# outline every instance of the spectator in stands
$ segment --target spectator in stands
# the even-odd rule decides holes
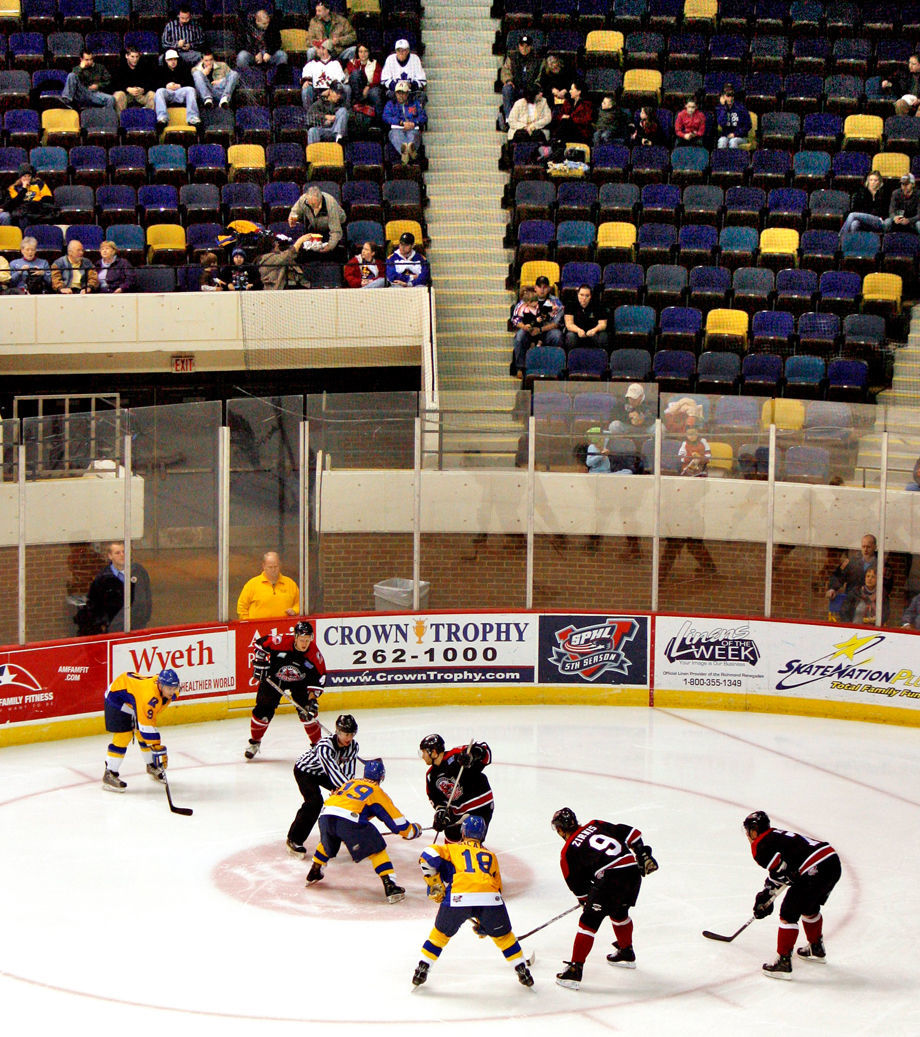
[[[741,148],[747,144],[747,138],[752,126],[752,121],[749,113],[745,106],[735,100],[733,86],[726,83],[720,96],[720,103],[716,115],[716,122],[718,138],[717,143],[718,148]]]
[[[699,111],[696,99],[691,96],[685,103],[684,108],[677,114],[674,126],[677,146],[695,146],[702,145],[706,130],[706,119],[704,113]]]
[[[384,91],[381,83],[382,65],[377,59],[372,57],[368,45],[358,42],[354,56],[348,63],[345,70],[351,93],[353,111],[373,117],[382,113],[385,101]]]
[[[584,94],[582,84],[576,80],[570,84],[566,101],[553,109],[550,133],[552,138],[567,143],[577,143],[588,144],[592,136],[593,107],[590,100]]]
[[[395,93],[395,88],[398,82],[407,82],[413,95],[421,94],[423,103],[426,99],[424,95],[427,77],[418,55],[411,53],[408,41],[400,38],[394,45],[394,53],[388,56],[384,64],[381,76],[383,84],[389,92],[391,98]]]
[[[592,289],[589,284],[583,284],[578,287],[575,305],[564,312],[565,338],[564,343],[567,351],[579,346],[593,346],[608,349],[607,320],[598,304],[594,301]]]
[[[319,187],[310,186],[291,208],[288,217],[288,224],[293,228],[299,223],[303,224],[307,235],[321,235],[318,246],[310,252],[328,253],[334,250],[341,240],[346,219],[344,210],[332,195],[321,191]],[[320,258],[312,255],[305,258]]]
[[[44,258],[37,258],[37,241],[34,237],[26,236],[21,240],[20,247],[21,257],[12,260],[10,286],[12,290],[25,294],[44,294],[51,290],[51,272],[49,263]]]
[[[606,143],[625,144],[630,134],[629,124],[626,114],[617,104],[612,94],[604,94],[594,127],[593,144],[595,148]]]
[[[273,236],[271,251],[260,256],[258,260],[258,266],[259,276],[264,290],[283,290],[289,287],[289,274],[295,270],[297,262],[297,251],[291,238],[287,235],[277,234]]]
[[[640,383],[630,383],[624,396],[615,406],[612,419],[608,427],[608,434],[616,435],[636,436],[641,433],[645,434],[650,432],[655,420],[655,414],[647,404],[645,390]]]
[[[509,371],[513,377],[522,378],[527,350],[533,345],[543,345],[561,348],[564,344],[564,309],[560,300],[552,294],[552,286],[546,276],[542,275],[536,279],[534,290],[535,299],[531,300],[522,293],[522,300],[515,306],[511,320],[515,333],[513,344],[513,356]],[[533,308],[533,302],[537,305],[535,314]]]
[[[95,265],[99,289],[104,294],[119,294],[134,291],[136,280],[134,268],[124,257],[118,255],[117,245],[109,239],[100,244],[100,258]]]
[[[508,117],[508,140],[515,142],[536,141],[542,143],[548,139],[547,129],[552,119],[552,111],[541,93],[529,87],[514,105]]]
[[[892,94],[895,98],[895,114],[902,116],[920,114],[920,56],[913,54],[908,59],[906,70],[895,75],[891,80],[883,79],[880,84],[883,91]]]
[[[10,264],[5,256],[0,255],[0,294],[6,294],[11,288],[11,279]]]
[[[889,196],[880,173],[872,170],[867,177],[864,185],[857,189],[852,198],[852,210],[847,217],[841,229],[841,236],[853,232],[863,230],[881,233],[884,229],[884,223],[889,214]]]
[[[913,474],[913,482],[907,485],[906,490],[915,492],[920,491],[920,458],[918,458],[914,466],[912,476]]]
[[[164,28],[161,37],[161,49],[165,52],[172,50],[177,52],[183,63],[189,66],[195,65],[201,60],[204,35],[200,25],[192,16],[190,5],[183,0],[179,5],[176,17],[168,22]]]
[[[594,426],[586,430],[587,442],[587,448],[585,452],[585,465],[589,473],[600,474],[611,473],[611,467],[605,439],[600,426]]]
[[[650,107],[641,107],[639,114],[639,120],[630,139],[633,144],[652,146],[665,146],[667,142],[664,132],[658,120],[656,110]]]
[[[421,128],[427,124],[427,115],[424,106],[418,96],[411,98],[409,84],[403,80],[396,84],[394,100],[387,101],[383,113],[383,121],[390,127],[388,137],[393,148],[400,154],[402,164],[405,165],[416,160],[421,141]]]
[[[376,246],[373,242],[365,241],[362,246],[360,252],[351,258],[345,266],[343,272],[346,285],[350,288],[382,288],[387,286],[385,268],[379,259]]]
[[[98,288],[98,278],[92,263],[85,257],[83,244],[78,239],[71,239],[67,245],[66,255],[55,260],[51,265],[52,290],[58,294],[77,295],[87,295]]]
[[[228,291],[247,291],[260,290],[262,286],[257,266],[248,262],[245,251],[241,248],[237,248],[232,251],[230,264],[222,269],[220,278]]]
[[[531,37],[527,33],[519,37],[517,47],[507,54],[499,71],[502,84],[502,101],[503,113],[506,121],[515,102],[522,97],[526,90],[536,88],[542,65],[541,61],[534,51]]]
[[[889,216],[884,222],[884,230],[888,231],[893,229],[903,231],[912,229],[920,235],[920,197],[915,190],[915,176],[911,173],[905,173],[900,180],[900,186],[892,194],[889,205]]]
[[[699,431],[694,424],[686,428],[685,437],[678,451],[678,458],[680,465],[680,476],[706,477],[709,462],[711,458],[711,451],[707,440],[699,435]]]
[[[322,141],[340,142],[346,134],[348,121],[348,110],[345,105],[343,83],[332,82],[323,92],[321,97],[313,102],[307,112],[308,134],[308,143],[316,143]]]
[[[572,76],[559,54],[550,53],[544,61],[537,82],[538,87],[550,106],[560,105],[566,100]]]
[[[154,109],[157,72],[151,61],[143,57],[136,46],[131,45],[126,47],[115,74],[112,85],[116,109],[120,112],[131,106]]]
[[[157,87],[155,94],[155,107],[158,125],[164,126],[168,123],[168,105],[185,105],[187,124],[194,126],[200,123],[196,92],[192,78],[191,67],[188,63],[181,61],[178,52],[173,48],[166,52],[163,65],[158,68]]]
[[[28,163],[24,163],[19,166],[17,179],[10,185],[3,200],[3,206],[0,212],[0,225],[14,224],[22,228],[38,223],[46,223],[55,217],[56,211],[51,190],[45,182],[35,175],[34,168]]]
[[[85,49],[81,52],[80,63],[68,74],[60,96],[61,102],[67,107],[79,110],[90,107],[100,107],[115,108],[115,98],[110,94],[112,78],[107,68],[101,64],[97,65],[91,51]]]
[[[281,562],[277,552],[269,551],[262,556],[262,571],[246,583],[242,589],[237,605],[238,618],[242,621],[252,620],[277,619],[298,615],[300,605],[299,590],[295,581],[281,573]]]
[[[125,546],[123,541],[110,542],[107,551],[108,564],[96,575],[89,589],[86,613],[82,619],[76,621],[82,625],[81,633],[88,634],[124,631],[125,560]],[[131,630],[143,629],[149,625],[152,612],[152,595],[149,575],[144,567],[132,560],[130,581],[131,617]]]
[[[200,62],[193,67],[192,76],[198,97],[206,108],[211,108],[217,100],[219,107],[228,107],[239,80],[239,73],[231,69],[226,62],[215,60],[212,48],[205,47]]]
[[[427,259],[415,249],[415,236],[407,231],[400,236],[397,248],[388,259],[386,265],[386,279],[392,287],[404,288],[430,285],[430,269]]]
[[[920,630],[920,593],[911,600],[902,617],[902,627]]]
[[[330,57],[324,45],[317,48],[317,56],[313,59],[307,61],[303,68],[301,77],[302,89],[302,101],[304,109],[309,109],[313,103],[315,96],[323,91],[333,82],[345,84],[346,88],[345,94],[350,102],[349,91],[345,82],[345,72],[340,62]]]
[[[345,16],[337,12],[332,12],[325,0],[320,0],[315,5],[315,13],[308,26],[307,33],[312,46],[307,51],[308,60],[315,56],[316,49],[323,45],[331,57],[337,58],[343,65],[350,61],[355,55],[356,33],[351,24]]]
[[[204,292],[223,291],[226,287],[225,283],[221,281],[217,255],[213,252],[205,252],[201,256],[200,290]]]
[[[268,10],[261,8],[247,16],[245,28],[245,40],[244,49],[237,54],[236,64],[239,69],[249,68],[253,63],[258,67],[279,66],[288,63],[288,55],[282,48],[280,32]]]
[[[850,570],[850,560],[848,551],[843,551],[839,553],[836,566],[830,571],[825,597],[828,603],[828,622],[847,622],[850,617],[850,605],[848,593],[848,582]]]
[[[851,621],[855,623],[872,624],[876,623],[878,605],[877,584],[877,567],[873,565],[866,569],[862,582],[851,596]],[[887,595],[882,598],[882,623],[887,623],[888,607]]]

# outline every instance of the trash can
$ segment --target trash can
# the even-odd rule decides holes
[[[402,611],[413,610],[413,580],[393,577],[374,584],[375,611]],[[430,587],[430,582],[419,580],[419,610],[427,610],[428,606]]]

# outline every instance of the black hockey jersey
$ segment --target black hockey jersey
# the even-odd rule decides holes
[[[566,841],[561,852],[561,869],[566,883],[573,894],[580,898],[588,895],[592,886],[612,870],[638,868],[636,853],[643,848],[641,831],[627,824],[613,823],[600,820],[592,820],[572,833]]]
[[[789,883],[806,874],[814,874],[813,870],[824,861],[836,856],[836,852],[828,843],[784,830],[770,828],[758,836],[751,844],[753,859],[769,872],[770,878],[778,883]]]
[[[482,771],[491,761],[491,750],[485,742],[478,742],[483,754],[482,762],[476,762],[465,768],[460,777],[461,765],[459,758],[468,748],[464,746],[447,749],[440,764],[430,766],[426,776],[426,793],[433,807],[446,806],[451,800],[450,811],[452,820],[457,820],[464,814],[492,805],[494,801],[490,783]],[[459,775],[461,784],[453,794]]]
[[[272,635],[267,635],[255,642],[253,667],[255,676],[261,680],[267,677],[289,694],[313,688],[317,695],[322,693],[325,681],[326,667],[323,657],[313,640],[304,653],[294,648],[294,638],[292,634],[285,634],[279,639]]]

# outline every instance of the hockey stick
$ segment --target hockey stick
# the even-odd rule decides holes
[[[704,937],[716,941],[730,943],[755,921],[756,917],[752,915],[740,928],[730,935],[724,935],[705,930],[701,933]],[[776,888],[769,902],[771,905],[783,891],[787,888],[784,884]]]
[[[465,764],[461,766],[454,783],[452,791],[445,808],[448,813],[459,789],[462,776],[466,768]],[[471,738],[466,750],[468,756],[475,739]],[[433,840],[433,844],[437,843],[438,836],[441,832],[437,832]]]
[[[178,807],[173,804],[170,788],[164,771],[162,782],[165,788],[168,802],[171,812],[185,816],[193,816],[193,809],[185,807]]]
[[[522,940],[531,936],[571,913],[581,908],[582,904],[577,904],[554,916],[554,917],[524,934],[517,937],[519,942]]]

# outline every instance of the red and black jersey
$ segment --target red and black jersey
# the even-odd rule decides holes
[[[294,648],[294,634],[273,635],[269,634],[256,641],[254,648],[254,670],[262,665],[262,673],[289,693],[312,688],[321,694],[325,683],[326,665],[314,639],[304,653]]]
[[[603,879],[608,873],[621,869],[638,868],[636,853],[643,848],[641,831],[627,824],[613,823],[600,820],[592,820],[578,829],[569,836],[562,849],[560,862],[563,876],[570,890],[579,898],[586,896],[593,885]]]
[[[476,811],[484,807],[493,805],[494,801],[490,783],[482,771],[491,761],[491,750],[485,742],[477,742],[482,752],[482,759],[464,768],[461,777],[460,772],[462,768],[459,758],[467,749],[467,745],[446,750],[440,764],[430,766],[426,776],[426,793],[433,807],[447,806],[450,801],[450,812],[453,819],[459,819],[463,814]],[[459,788],[453,793],[459,776]]]
[[[823,862],[838,855],[828,843],[784,830],[770,828],[758,836],[751,844],[752,854],[755,861],[769,872],[770,878],[777,882],[790,883],[807,874],[814,875],[814,870]]]

